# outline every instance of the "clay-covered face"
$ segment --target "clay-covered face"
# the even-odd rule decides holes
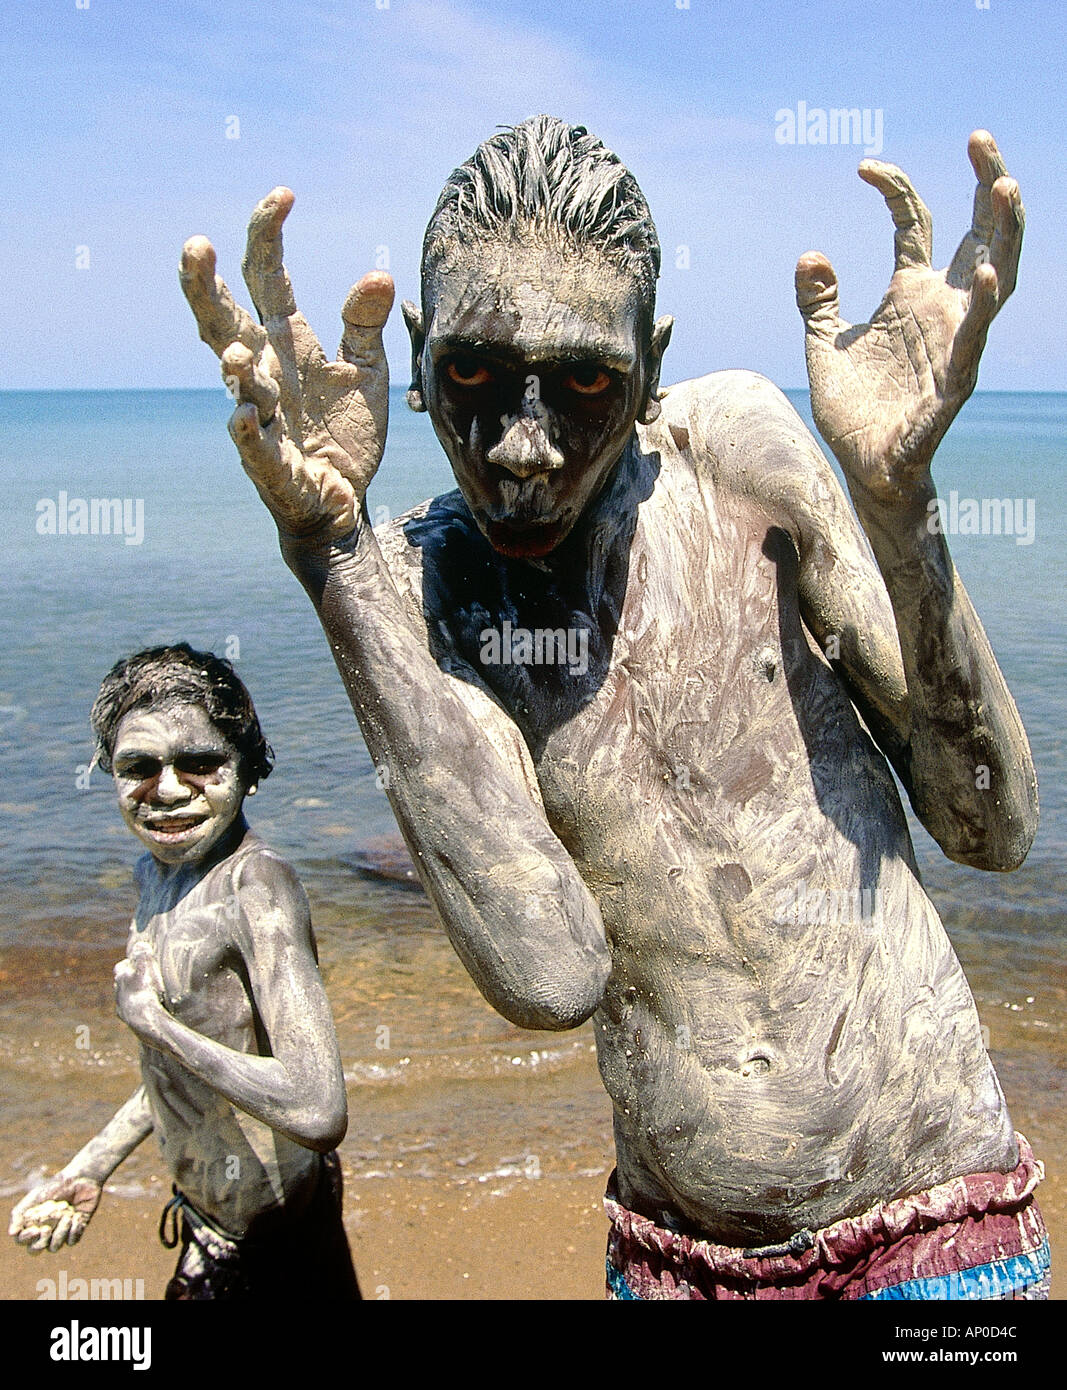
[[[239,773],[239,753],[216,728],[203,708],[196,705],[179,704],[158,709],[133,711],[121,721],[112,754],[112,768],[124,822],[160,862],[171,865],[195,862],[207,854],[223,837],[239,813],[247,789]]]
[[[634,278],[596,256],[532,243],[521,246],[486,243],[436,267],[426,286],[427,333],[421,361],[423,399],[476,523],[496,550],[511,557],[544,556],[558,545],[602,487],[627,442],[647,393],[650,369],[647,319]]]

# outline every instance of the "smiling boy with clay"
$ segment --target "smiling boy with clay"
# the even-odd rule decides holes
[[[126,957],[115,969],[117,1012],[140,1038],[142,1084],[98,1135],[57,1175],[29,1192],[14,1209],[9,1233],[32,1251],[57,1250],[80,1239],[111,1173],[153,1129],[176,1187],[160,1230],[166,1244],[177,1244],[180,1213],[181,1256],[165,1297],[181,1300],[274,1296],[356,1298],[360,1296],[341,1218],[341,1176],[335,1152],[348,1124],[344,1079],[332,1018],[319,973],[306,896],[293,871],[254,835],[243,815],[243,801],[271,771],[272,757],[247,692],[227,662],[181,645],[144,651],[118,663],[105,679],[91,713],[99,762],[114,774],[123,819],[148,850],[135,867],[140,894]]]

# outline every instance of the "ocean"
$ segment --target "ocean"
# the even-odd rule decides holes
[[[109,779],[90,765],[89,709],[104,673],[118,657],[144,646],[182,639],[233,658],[276,753],[276,770],[247,810],[257,832],[294,865],[307,888],[349,1084],[350,1128],[342,1153],[355,1185],[396,1175],[489,1189],[558,1174],[606,1176],[612,1164],[610,1108],[597,1077],[590,1025],[569,1034],[524,1033],[494,1014],[465,975],[406,863],[398,834],[311,606],[280,558],[273,524],[241,469],[224,425],[231,405],[223,391],[0,392],[0,442],[3,603],[0,613],[0,1098],[0,1196],[20,1193],[34,1175],[65,1162],[138,1084],[134,1040],[114,1016],[111,978],[135,900],[131,869],[140,849],[121,824]],[[1012,875],[986,874],[949,863],[912,817],[921,871],[970,979],[1010,1109],[1058,1185],[1067,1109],[1067,976],[1063,948],[1065,614],[1062,539],[1067,518],[1067,394],[978,394],[966,406],[934,461],[951,549],[1020,709],[1036,759],[1043,809],[1040,831],[1026,864]],[[452,486],[451,473],[426,417],[410,414],[395,391],[389,447],[368,499],[375,521]],[[126,501],[107,534],[62,534],[61,522],[95,497]],[[159,1159],[150,1140],[115,1176],[114,1193],[141,1196],[158,1184]],[[982,507],[982,499],[1010,499],[1010,509]],[[795,406],[810,420],[805,394],[791,393]]]

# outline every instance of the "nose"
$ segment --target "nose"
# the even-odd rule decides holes
[[[175,802],[188,799],[190,793],[188,788],[180,779],[173,765],[165,764],[162,768],[156,783],[154,800],[161,802]]]
[[[552,442],[550,435],[552,421],[549,412],[542,402],[524,400],[520,413],[504,418],[504,434],[499,442],[487,455],[488,462],[504,467],[519,479],[525,479],[536,474],[553,471],[563,467],[565,460],[563,454]]]

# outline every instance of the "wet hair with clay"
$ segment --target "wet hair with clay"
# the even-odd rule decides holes
[[[105,677],[91,711],[90,722],[96,741],[96,760],[105,771],[111,772],[111,758],[121,719],[135,710],[164,708],[182,704],[201,706],[215,727],[239,753],[242,779],[252,786],[269,776],[275,757],[263,735],[251,698],[230,662],[182,643],[171,646],[150,648],[118,661]]]
[[[472,156],[449,176],[426,231],[423,249],[423,281],[451,242],[470,244],[490,238],[525,239],[537,235],[555,235],[575,249],[595,249],[609,261],[634,275],[645,303],[652,309],[661,260],[659,241],[648,205],[634,177],[616,155],[585,129],[544,114],[504,129],[481,144]]]

